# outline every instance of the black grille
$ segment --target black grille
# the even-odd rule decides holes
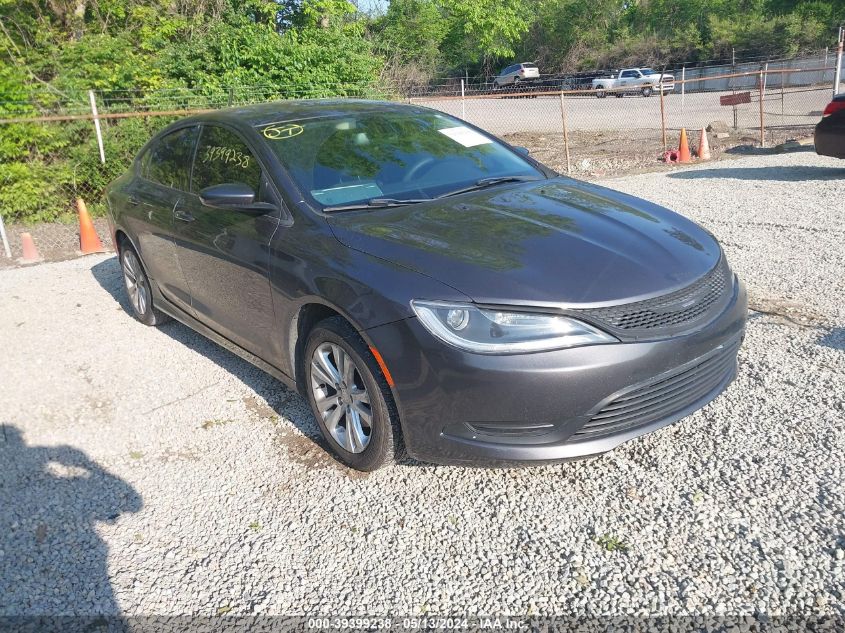
[[[739,346],[737,342],[683,371],[637,387],[617,397],[600,409],[573,437],[574,441],[593,439],[633,429],[671,416],[690,406],[715,389],[727,376],[735,371],[736,355]]]
[[[703,278],[678,291],[648,300],[604,308],[582,310],[578,313],[623,339],[639,339],[662,336],[693,328],[710,320],[724,309],[732,294],[732,275],[726,261],[723,257],[715,268]]]

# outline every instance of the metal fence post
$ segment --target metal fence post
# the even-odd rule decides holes
[[[685,81],[686,83],[685,74],[686,69],[684,65],[682,68],[681,91],[681,111],[683,115],[685,108]]]
[[[842,67],[843,49],[843,44],[845,44],[845,28],[841,27],[839,29],[839,39],[837,53],[837,59],[833,85],[833,95],[835,96],[838,94]]]
[[[735,131],[738,127],[738,120],[737,107],[735,104],[732,106],[733,114],[733,128]],[[732,48],[732,52],[731,75],[736,75],[736,69],[735,48]],[[732,93],[735,97],[736,93],[735,78],[732,76],[729,80],[729,84],[732,90]]]
[[[6,232],[2,215],[0,215],[0,238],[2,241],[6,257],[7,258],[11,259],[12,256]]]
[[[661,73],[661,77],[659,83],[660,100],[661,120],[662,143],[664,155],[668,149],[667,146],[666,130],[665,107],[665,100],[663,86],[663,78]]]
[[[105,164],[105,159],[104,148],[100,124],[95,98],[93,89],[88,91],[94,123],[97,140],[98,144],[101,163]]]
[[[565,96],[563,90],[560,93],[560,103],[562,123],[563,130],[564,146],[566,161],[567,174],[571,174],[571,167],[569,146],[568,137],[568,127],[566,113],[566,109]]]
[[[764,75],[765,75],[764,71],[761,69],[758,80],[759,94],[760,139],[760,146],[765,148],[764,115],[764,110],[763,103],[765,87],[764,83],[765,79]]]
[[[465,99],[465,80],[461,77],[461,114],[462,112],[461,118],[466,120]]]
[[[784,75],[782,72],[780,78],[781,79],[780,84],[781,92],[780,90],[781,104],[781,126],[785,125],[785,94],[784,79]]]

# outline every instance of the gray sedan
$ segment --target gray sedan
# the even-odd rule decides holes
[[[152,326],[174,317],[263,369],[306,397],[328,445],[344,464],[371,471],[407,453],[419,460],[457,464],[534,463],[595,455],[688,415],[717,396],[733,379],[746,316],[746,293],[713,235],[682,216],[643,200],[557,174],[514,147],[466,123],[434,110],[402,104],[342,100],[274,103],[226,110],[177,121],[156,135],[108,191],[111,223],[135,317]]]

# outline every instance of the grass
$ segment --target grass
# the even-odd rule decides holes
[[[226,425],[233,421],[229,419],[210,419],[204,421],[200,426],[201,429],[207,430],[211,428]]]
[[[630,549],[628,543],[616,536],[606,533],[596,538],[596,543],[605,550],[611,552],[626,552]]]

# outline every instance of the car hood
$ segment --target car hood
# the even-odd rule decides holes
[[[722,251],[711,234],[682,216],[644,200],[598,186],[565,178],[502,186],[415,205],[330,215],[328,221],[337,239],[345,245],[414,270],[448,284],[479,303],[572,307],[607,305],[649,298],[687,285],[714,268]]]

